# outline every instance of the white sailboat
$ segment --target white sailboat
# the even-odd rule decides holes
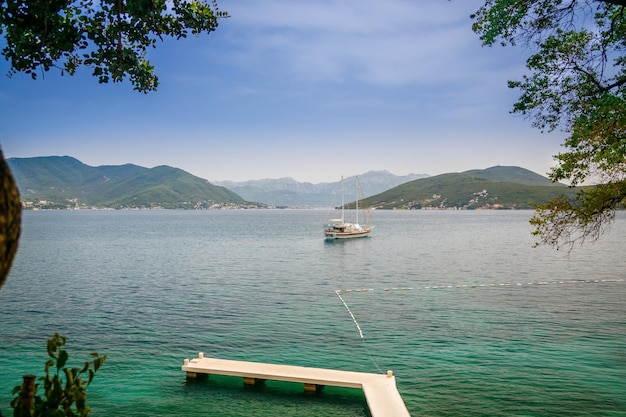
[[[341,181],[341,193],[342,197],[341,208],[341,218],[331,219],[329,221],[330,223],[325,225],[324,232],[326,239],[347,239],[365,237],[370,234],[374,227],[369,225],[363,225],[359,224],[359,189],[358,176],[356,179],[356,218],[354,223],[346,222],[344,212],[345,212],[343,175]]]

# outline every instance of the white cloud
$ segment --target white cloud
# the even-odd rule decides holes
[[[326,82],[341,83],[357,81],[365,84],[396,85],[430,82],[439,82],[459,73],[452,64],[465,56],[467,62],[472,57],[466,53],[469,46],[478,47],[478,37],[471,32],[469,14],[477,8],[478,1],[475,7],[467,2],[449,2],[441,0],[415,1],[364,1],[352,0],[338,1],[248,0],[229,5],[232,18],[223,25],[228,27],[228,40],[233,47],[231,52],[239,64],[258,71],[273,72],[289,79],[312,83]]]

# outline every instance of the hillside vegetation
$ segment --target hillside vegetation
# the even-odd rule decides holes
[[[217,186],[177,168],[160,166],[151,169],[133,165],[91,167],[69,156],[56,157],[11,158],[7,160],[19,187],[23,206],[28,209],[81,208],[142,209],[151,208],[178,209],[237,208],[280,206],[266,199],[278,200],[277,196],[282,196],[282,206],[311,207],[324,201],[327,206],[340,204],[341,182],[320,184],[298,183],[289,178],[276,180],[257,180],[239,185],[237,189],[242,191],[247,187],[254,187],[258,203],[249,203],[237,193],[222,186]],[[362,191],[375,189],[386,190],[376,194],[372,192],[360,204],[376,209],[531,209],[534,203],[544,203],[562,194],[572,199],[579,190],[553,183],[547,178],[520,167],[497,166],[481,170],[473,170],[405,181],[408,177],[397,177],[385,171],[370,172],[358,177]],[[344,185],[346,202],[354,198],[355,177],[348,177]],[[395,182],[400,185],[383,188],[383,184]]]
[[[409,182],[368,198],[360,204],[367,204],[370,208],[381,209],[529,209],[534,207],[532,203],[544,203],[559,195],[563,194],[573,199],[579,190],[559,184],[552,183],[549,179],[522,168],[516,167],[493,167],[483,170],[473,170],[460,173],[450,173],[417,180]]]
[[[191,209],[233,207],[239,207],[247,204],[240,196],[225,188],[211,184],[182,170],[166,166],[161,166],[149,169],[130,164],[119,166],[107,166],[91,167],[69,156],[57,157],[9,158],[7,161],[16,179],[23,204],[27,208],[109,208],[120,209],[143,208]]]

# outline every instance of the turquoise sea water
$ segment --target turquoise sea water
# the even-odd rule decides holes
[[[532,247],[528,211],[476,212],[375,212],[376,229],[370,238],[332,243],[323,241],[321,227],[332,214],[323,210],[271,210],[263,211],[133,211],[25,212],[20,249],[9,279],[0,292],[0,411],[10,416],[11,389],[28,373],[43,374],[46,339],[58,331],[67,337],[71,365],[80,366],[92,350],[109,356],[88,391],[93,416],[367,416],[366,405],[362,391],[329,387],[318,395],[304,395],[301,385],[269,381],[263,390],[244,389],[240,379],[214,376],[203,382],[187,382],[180,368],[184,360],[204,351],[205,356],[370,372],[393,370],[401,394],[412,416],[626,416],[626,261],[623,250],[626,239],[626,216],[621,212],[607,237],[569,253]],[[337,289],[358,322],[363,338],[337,294]]]

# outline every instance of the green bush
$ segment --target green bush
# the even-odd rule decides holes
[[[68,352],[62,348],[66,343],[66,338],[56,333],[47,342],[47,351],[50,358],[45,365],[45,376],[38,378],[41,384],[34,384],[35,376],[31,375],[24,376],[24,384],[15,387],[13,391],[14,398],[11,403],[14,410],[14,417],[50,417],[65,416],[72,417],[79,416],[84,417],[89,415],[90,409],[86,402],[87,396],[86,388],[92,381],[96,373],[107,358],[106,354],[101,356],[97,353],[91,353],[93,360],[85,362],[83,368],[70,368],[65,366],[69,357]],[[43,388],[43,397],[37,394],[39,388]]]

